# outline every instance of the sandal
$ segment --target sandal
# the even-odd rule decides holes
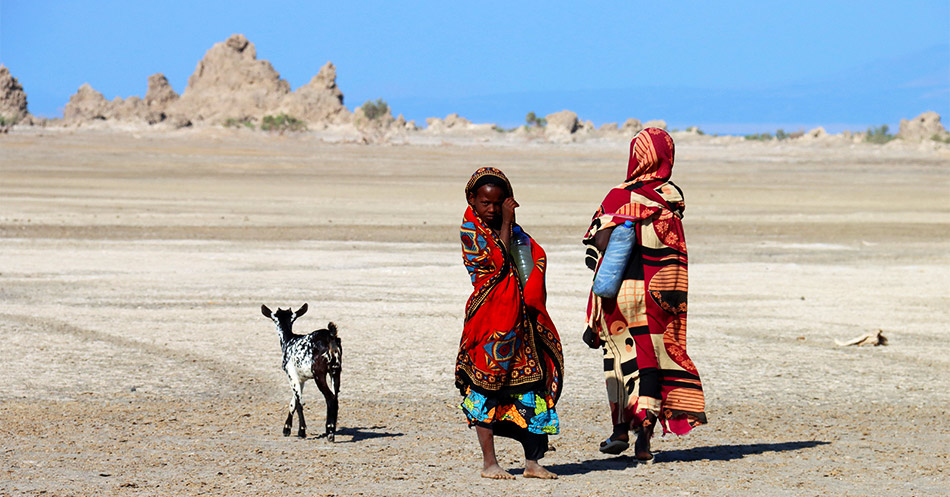
[[[599,451],[603,453],[615,455],[619,454],[628,448],[629,448],[629,442],[624,440],[614,439],[610,436],[605,441],[600,444]]]

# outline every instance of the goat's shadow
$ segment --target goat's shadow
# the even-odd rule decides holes
[[[397,433],[381,431],[372,431],[386,428],[385,426],[377,425],[367,427],[345,427],[339,428],[336,432],[336,443],[352,443],[359,442],[363,440],[390,437],[399,437],[405,435],[402,433]],[[311,437],[315,439],[326,438],[326,433]],[[341,440],[340,437],[349,437],[349,439]]]
[[[687,462],[704,460],[713,461],[727,461],[739,459],[749,455],[761,454],[767,452],[782,452],[800,450],[828,444],[831,442],[814,440],[790,442],[706,446],[680,450],[658,451],[654,452],[654,462],[658,464],[673,462]],[[577,475],[600,471],[620,471],[640,463],[631,455],[623,455],[606,459],[593,459],[577,463],[560,464],[545,466],[550,470],[559,475]]]

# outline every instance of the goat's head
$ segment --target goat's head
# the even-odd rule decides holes
[[[261,305],[261,311],[264,316],[272,319],[279,329],[288,331],[291,330],[292,325],[295,320],[307,312],[309,304],[305,303],[296,311],[292,311],[292,308],[284,309],[277,308],[276,312],[272,312],[266,305]]]

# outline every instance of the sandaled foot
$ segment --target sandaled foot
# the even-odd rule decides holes
[[[558,475],[546,469],[535,461],[527,461],[523,475],[526,478],[553,479],[557,479]]]
[[[617,455],[629,448],[629,437],[625,434],[613,434],[600,444],[599,451],[606,454]]]
[[[485,478],[494,479],[504,479],[506,480],[515,479],[515,477],[506,471],[497,464],[495,464],[484,468],[481,472],[481,477]]]

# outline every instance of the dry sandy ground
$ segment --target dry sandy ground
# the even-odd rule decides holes
[[[687,191],[686,227],[691,259],[690,353],[704,379],[710,423],[683,437],[656,438],[657,463],[637,466],[629,457],[604,457],[595,447],[610,432],[599,354],[580,342],[589,278],[579,240],[599,199],[625,172],[626,144],[370,146],[324,144],[313,139],[197,131],[151,135],[26,130],[0,138],[0,495],[22,495],[938,495],[950,493],[950,353],[950,156],[902,147],[728,144],[696,139],[679,141],[674,179]],[[566,390],[559,406],[563,430],[544,463],[562,477],[556,481],[489,481],[477,477],[480,460],[474,433],[465,426],[451,378],[469,282],[461,263],[456,230],[464,208],[463,185],[477,165],[503,167],[521,204],[517,218],[549,251],[549,309],[562,334],[567,362]],[[310,302],[298,331],[339,324],[345,351],[340,430],[335,444],[321,437],[325,403],[312,384],[305,393],[310,439],[280,436],[289,391],[280,369],[278,338],[258,306],[297,306]],[[880,329],[891,339],[889,347],[836,347],[833,342]],[[501,462],[519,473],[520,448],[501,440]]]

